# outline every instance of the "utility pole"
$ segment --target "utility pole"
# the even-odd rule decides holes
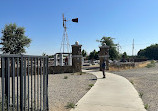
[[[118,53],[120,53],[120,51],[121,47],[119,43],[118,42],[117,47]]]
[[[132,48],[132,52],[133,62],[134,60],[134,38],[133,40]]]
[[[119,54],[119,43],[117,44],[118,52]]]

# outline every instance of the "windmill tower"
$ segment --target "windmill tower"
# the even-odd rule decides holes
[[[64,30],[62,39],[60,51],[62,53],[66,53],[64,52],[70,53],[70,46],[68,37],[67,30],[66,22],[70,20],[68,20],[64,17],[64,13],[63,15],[63,26]],[[74,18],[76,19],[72,19],[72,22],[77,22],[78,24],[78,18]]]

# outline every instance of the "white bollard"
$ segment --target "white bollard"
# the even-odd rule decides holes
[[[71,66],[72,64],[72,58],[70,53],[68,56],[68,65]]]
[[[61,52],[60,57],[60,66],[63,66],[63,54]]]
[[[59,55],[55,54],[54,57],[54,66],[57,66],[58,64],[58,60],[57,56]]]

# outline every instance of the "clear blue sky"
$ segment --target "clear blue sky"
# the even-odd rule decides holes
[[[97,39],[100,39],[104,36],[109,36],[115,38],[114,43],[120,43],[121,47],[121,52],[126,51],[130,56],[132,53],[132,44],[133,38],[135,41],[135,54],[141,49],[151,44],[158,43],[158,0],[0,0],[0,31],[4,28],[5,24],[15,23],[19,26],[25,27],[27,36],[33,40],[30,46],[27,50],[27,54],[40,55],[44,52],[50,55],[60,51],[60,46],[62,38],[63,31],[62,22],[62,13],[64,13],[67,18],[71,19],[77,17],[79,18],[79,24],[70,22],[68,24],[68,32],[69,40],[71,45],[75,43],[75,41],[80,41],[78,42],[84,46],[82,48],[89,52],[95,49],[98,50],[99,43],[96,42]],[[1,32],[0,36],[2,36]]]

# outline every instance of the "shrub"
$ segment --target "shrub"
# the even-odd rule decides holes
[[[89,84],[89,87],[93,87],[95,85],[93,84]]]
[[[140,92],[139,95],[141,99],[143,95],[144,94]]]
[[[146,68],[147,67],[148,68],[155,67],[155,61],[152,60],[151,63],[147,64]]]
[[[150,107],[149,106],[148,104],[145,104],[144,107],[146,110]]]
[[[74,103],[68,102],[70,103],[67,103],[66,107],[65,105],[66,109],[75,108],[76,105]]]
[[[68,76],[64,76],[64,79],[68,79]]]
[[[132,80],[130,80],[131,84],[135,85],[134,84],[134,81]]]

